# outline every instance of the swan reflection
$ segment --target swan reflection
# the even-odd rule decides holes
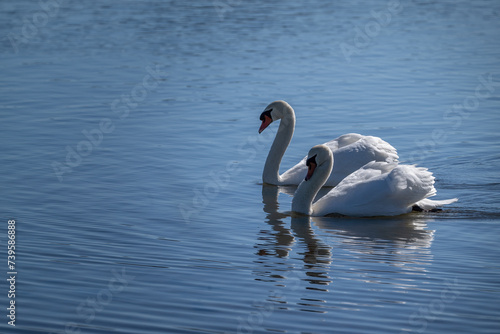
[[[392,278],[404,273],[406,275],[398,281],[393,279],[392,285],[411,286],[411,279],[406,274],[425,275],[426,268],[432,260],[431,246],[435,231],[427,229],[427,223],[432,221],[432,216],[417,213],[394,217],[365,218],[335,217],[319,217],[299,216],[284,210],[280,211],[278,196],[279,192],[289,193],[294,190],[276,186],[262,185],[262,193],[266,222],[270,229],[261,229],[256,246],[259,266],[254,270],[258,280],[270,281],[286,285],[286,279],[292,276],[301,278],[299,280],[308,282],[306,289],[315,289],[325,291],[335,278],[345,276],[351,279],[375,283],[382,281],[387,278],[387,270]],[[296,259],[300,260],[298,265]]]

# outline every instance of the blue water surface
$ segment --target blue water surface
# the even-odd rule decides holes
[[[240,1],[139,1],[5,0],[0,3],[0,149],[3,157],[0,166],[3,271],[0,332],[7,333],[494,333],[500,331],[500,277],[498,238],[500,234],[500,133],[500,2],[492,0],[464,1]],[[258,135],[259,116],[269,102],[284,99],[294,107],[297,119],[294,137],[282,161],[282,172],[300,160],[312,146],[350,132],[380,136],[397,148],[401,162],[427,167],[436,175],[437,200],[456,197],[460,200],[438,213],[415,213],[391,218],[318,218],[290,217],[293,188],[279,188],[261,185],[261,172],[278,124]],[[8,220],[16,220],[16,297],[9,298],[7,256]],[[15,327],[8,325],[7,308],[11,299],[16,302]]]

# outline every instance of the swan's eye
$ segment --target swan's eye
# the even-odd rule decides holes
[[[317,155],[315,155],[310,158],[306,160],[306,166],[308,166],[308,167],[312,164],[317,165],[316,161],[315,160],[315,159]]]
[[[271,111],[274,109],[270,108],[272,109],[266,110],[260,115],[260,120],[263,121],[265,120],[265,116],[270,117],[268,118],[272,119],[271,115]]]

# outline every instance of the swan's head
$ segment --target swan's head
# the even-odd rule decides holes
[[[287,119],[286,115],[287,116],[294,116],[294,112],[291,106],[286,102],[282,100],[278,100],[273,102],[267,106],[260,116],[262,123],[259,129],[259,134],[265,129],[274,121],[281,119]]]
[[[300,183],[294,195],[292,202],[292,211],[308,215],[313,215],[313,208],[312,203],[318,192],[329,177],[331,173],[333,165],[333,155],[330,149],[324,145],[317,145],[310,149],[306,162],[308,170],[305,180]]]
[[[324,183],[329,176],[331,172],[333,165],[333,155],[330,149],[325,145],[317,145],[310,149],[306,162],[308,170],[305,180],[306,181],[310,180],[315,174],[315,171],[320,168],[325,169],[328,171],[321,173],[323,178],[325,174],[327,176],[323,182]]]

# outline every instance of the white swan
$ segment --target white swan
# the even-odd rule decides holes
[[[295,114],[293,109],[286,101],[275,101],[268,105],[260,117],[262,123],[259,130],[260,134],[271,122],[281,119],[280,124],[273,143],[268,154],[265,164],[262,177],[264,183],[276,185],[298,185],[302,181],[307,168],[305,164],[305,157],[297,164],[281,175],[279,175],[279,169],[282,158],[290,142],[293,135],[295,124]],[[355,133],[343,135],[335,139],[325,143],[332,151],[336,159],[336,163],[330,176],[324,186],[335,186],[348,175],[360,168],[370,161],[397,161],[398,157],[396,149],[388,143],[377,137],[360,135]]]
[[[306,163],[308,170],[305,180],[298,187],[292,201],[292,211],[313,216],[322,216],[333,213],[351,216],[392,216],[410,212],[413,208],[423,210],[435,209],[436,207],[456,202],[457,198],[437,201],[427,198],[436,194],[433,175],[427,169],[410,165],[398,165],[397,163],[379,162],[374,161],[367,164],[347,177],[314,204],[312,202],[321,187],[327,179],[334,164],[332,152],[326,145],[318,145],[310,149]]]

